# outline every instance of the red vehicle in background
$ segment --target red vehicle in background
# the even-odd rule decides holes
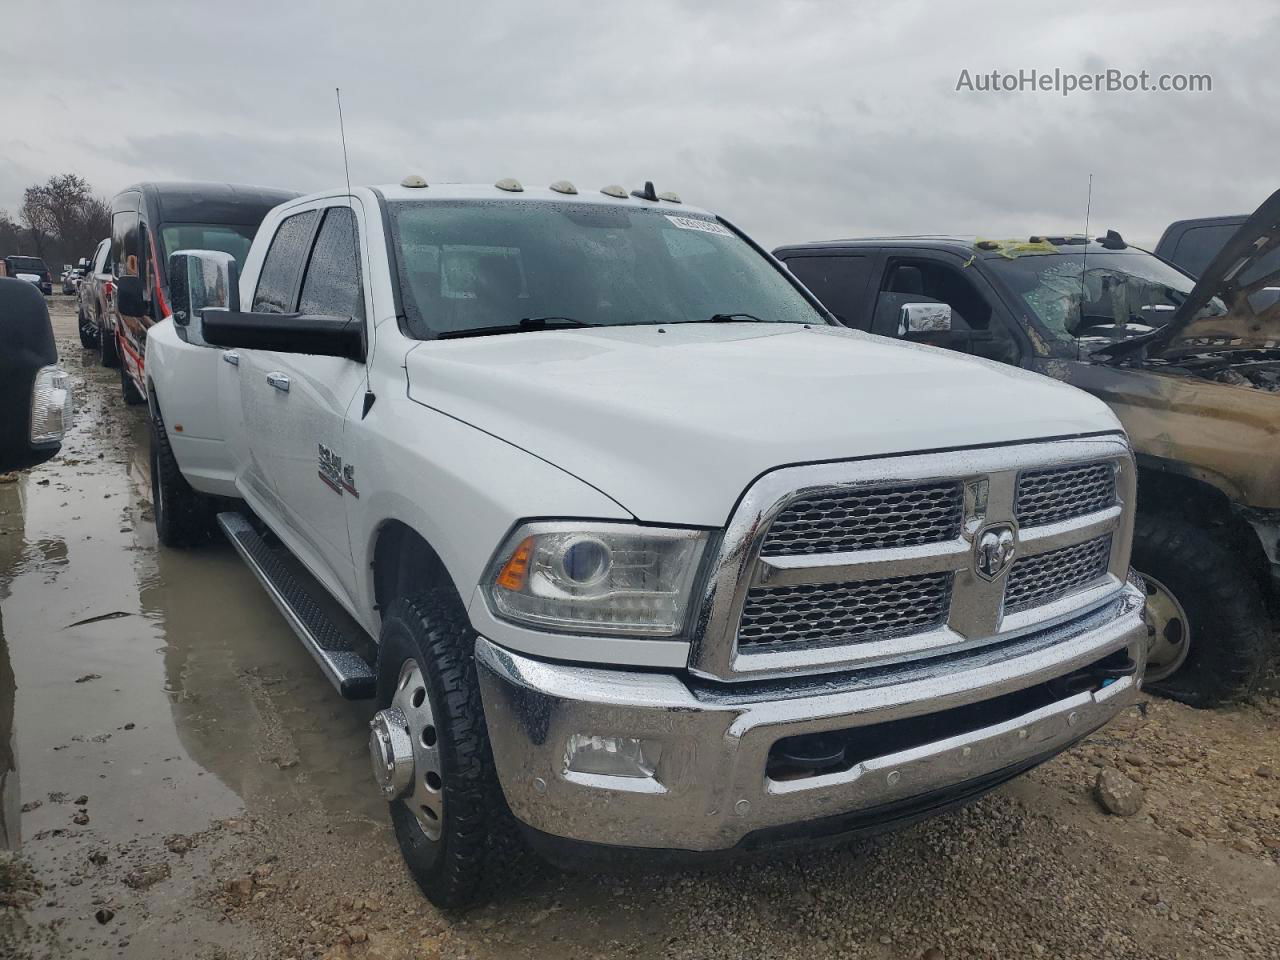
[[[297,196],[295,192],[253,186],[195,182],[140,183],[122,190],[112,199],[112,229],[108,257],[114,292],[113,308],[104,314],[106,322],[100,329],[101,355],[103,366],[119,366],[125,403],[142,403],[145,397],[145,346],[147,329],[170,313],[166,260],[172,252],[189,249],[222,251],[242,262],[259,224],[270,209]]]

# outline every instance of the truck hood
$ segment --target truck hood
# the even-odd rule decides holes
[[[835,327],[805,327],[792,324],[734,323],[623,327],[526,333],[421,342],[405,358],[410,398],[510,442],[586,481],[644,521],[707,526],[723,526],[742,491],[762,473],[786,465],[1119,431],[1119,423],[1103,403],[1082,392],[1020,369]]]
[[[1167,324],[1151,333],[1097,351],[1114,359],[1127,357],[1144,348],[1146,355],[1176,359],[1183,356],[1223,348],[1264,349],[1280,347],[1280,279],[1280,269],[1273,259],[1263,260],[1280,247],[1280,189],[1271,195],[1246,221],[1216,255]],[[1225,305],[1226,313],[1213,307],[1215,297]]]

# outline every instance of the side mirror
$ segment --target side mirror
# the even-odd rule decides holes
[[[173,321],[179,331],[188,341],[203,345],[207,343],[203,333],[202,310],[240,311],[238,266],[235,258],[225,252],[202,250],[183,250],[170,255],[168,266],[168,272]]]
[[[12,278],[0,279],[0,320],[4,334],[0,347],[0,471],[16,470],[42,463],[58,453],[63,437],[71,422],[72,402],[69,379],[57,365],[57,352],[47,306],[39,290],[30,283]]]
[[[311,315],[230,312],[224,310],[205,310],[202,317],[204,339],[209,344],[221,347],[259,349],[282,353],[341,357],[361,362],[366,360],[362,324],[349,317]]]
[[[77,266],[78,268],[87,272],[91,266],[91,261],[86,258],[82,258],[78,261]]]
[[[908,303],[901,306],[898,329],[898,336],[903,337],[915,334],[946,332],[952,330],[952,310],[950,305],[942,303]]]
[[[142,316],[148,311],[143,297],[143,284],[140,277],[127,275],[115,278],[115,302],[117,311],[121,316],[138,317]]]

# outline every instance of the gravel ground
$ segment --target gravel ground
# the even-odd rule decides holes
[[[444,916],[423,900],[407,876],[368,776],[363,740],[369,707],[338,700],[229,549],[184,554],[157,550],[151,530],[141,412],[120,406],[118,379],[76,345],[68,307],[54,298],[61,350],[84,396],[69,465],[47,465],[20,479],[28,529],[7,574],[0,536],[0,597],[16,678],[25,869],[0,861],[0,885],[14,877],[11,897],[0,888],[0,956],[335,960],[426,960],[430,958],[875,958],[881,960],[1056,957],[1274,958],[1280,950],[1280,701],[1268,696],[1228,710],[1203,712],[1151,698],[1072,750],[966,809],[875,840],[710,870],[605,876],[566,875],[547,868],[498,904],[460,916]],[[1100,770],[1120,772],[1143,797],[1138,813],[1125,818],[1104,812],[1094,791]],[[67,599],[107,575],[85,550],[95,544],[129,558],[130,578],[107,584],[94,602]],[[41,711],[50,699],[73,715],[63,735]],[[76,525],[36,533],[34,517],[53,527],[59,509],[75,511]],[[96,662],[69,655],[92,643],[111,644]],[[111,618],[82,627],[74,622],[101,610]],[[0,534],[11,523],[0,486]],[[111,509],[99,526],[79,527]],[[55,618],[63,632],[38,629]]]

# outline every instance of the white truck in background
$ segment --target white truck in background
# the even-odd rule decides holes
[[[457,907],[488,897],[531,848],[557,861],[625,854],[698,856],[901,825],[971,799],[1070,746],[1134,700],[1147,655],[1142,592],[1128,580],[1135,467],[1119,422],[1098,399],[1042,377],[937,350],[893,342],[841,328],[799,283],[730,223],[651,188],[580,193],[570,184],[429,185],[414,176],[397,185],[303,196],[268,213],[242,265],[220,252],[181,251],[170,262],[174,314],[150,330],[145,348],[156,524],[164,545],[195,545],[220,524],[342,695],[378,699],[369,737],[374,772],[409,867],[432,902]]]

